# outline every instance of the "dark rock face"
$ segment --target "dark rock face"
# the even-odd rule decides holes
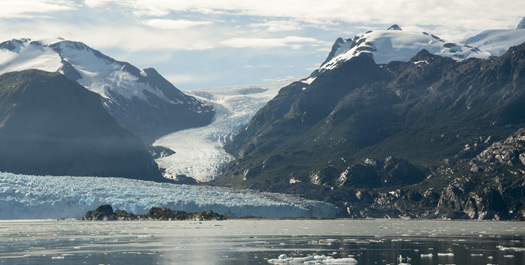
[[[144,144],[139,137],[119,126],[103,107],[100,96],[91,92],[60,74],[33,70],[8,73],[0,76],[0,170],[21,174],[117,177],[131,178],[144,180],[165,181],[156,164],[149,154]]]
[[[525,166],[519,158],[525,156],[525,128],[522,128],[503,140],[495,142],[472,159],[462,159],[453,166],[444,167],[437,173],[444,177],[452,175],[457,177],[444,188],[438,203],[438,208],[452,209],[465,213],[470,219],[513,219],[520,218],[525,204]]]
[[[82,218],[82,220],[94,220],[92,221],[99,220],[116,220],[115,217],[115,213],[113,212],[113,208],[109,205],[102,205],[93,211],[89,211],[84,214]]]
[[[173,181],[173,183],[180,184],[192,185],[196,185],[200,183],[199,182],[193,178],[185,175],[177,175],[172,179]]]
[[[152,207],[146,214],[138,215],[121,210],[117,210],[113,212],[113,208],[109,205],[101,205],[96,210],[87,212],[83,215],[82,220],[98,221],[125,220],[154,220],[163,221],[186,220],[202,221],[215,220],[226,220],[225,216],[217,214],[209,210],[203,212],[193,213],[189,213],[182,211],[177,211],[166,208],[160,208]]]
[[[168,148],[160,146],[151,146],[149,147],[148,148],[150,153],[154,159],[157,159],[169,156],[176,153],[172,150]]]
[[[408,62],[392,62],[386,65],[377,65],[368,56],[359,56],[343,63],[332,70],[311,74],[317,78],[310,84],[295,82],[286,87],[253,117],[252,121],[224,148],[238,159],[226,167],[223,178],[216,180],[217,184],[299,194],[309,198],[326,200],[339,206],[346,211],[345,215],[355,217],[381,217],[390,216],[489,219],[506,219],[519,218],[525,211],[520,195],[523,191],[525,154],[521,153],[521,128],[525,128],[525,44],[511,48],[503,56],[488,60],[470,59],[459,62],[422,51]],[[362,201],[355,194],[368,194],[372,200]],[[271,157],[279,157],[276,163]]]
[[[395,24],[391,26],[386,30],[402,30],[401,27],[396,24]]]
[[[340,186],[373,188],[374,187],[391,187],[414,184],[422,181],[425,177],[422,171],[405,160],[388,157],[382,161],[378,161],[371,159],[365,159],[363,164],[355,164],[350,167],[341,174],[338,180]]]

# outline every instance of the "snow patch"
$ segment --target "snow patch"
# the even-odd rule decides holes
[[[418,65],[423,63],[428,65],[430,63],[428,61],[424,60],[420,61],[413,62],[413,64]]]
[[[310,85],[316,78],[317,77],[309,77],[309,78],[301,80],[302,83]]]

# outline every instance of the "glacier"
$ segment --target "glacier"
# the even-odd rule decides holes
[[[189,212],[198,212],[208,210],[221,214],[237,217],[253,216],[269,218],[294,217],[330,218],[336,216],[338,209],[333,205],[325,202],[306,200],[296,196],[247,190],[236,190],[228,188],[205,186],[195,186],[135,180],[120,178],[81,177],[59,176],[37,176],[21,175],[2,172],[0,176],[0,219],[37,219],[60,218],[80,218],[86,211],[94,209],[103,204],[110,204],[113,208],[144,215],[150,207],[166,207],[171,209]]]
[[[223,149],[225,142],[229,140],[241,129],[246,125],[259,109],[278,93],[279,89],[289,84],[285,81],[277,83],[257,86],[220,87],[194,90],[185,92],[208,105],[212,105],[216,113],[215,118],[209,126],[178,131],[159,138],[152,145],[169,148],[177,153],[157,159],[156,162],[163,171],[165,178],[176,179],[178,175],[184,175],[195,179],[200,182],[207,182],[212,180],[218,175],[225,164],[233,160],[232,156]]]

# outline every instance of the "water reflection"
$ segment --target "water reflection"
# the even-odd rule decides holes
[[[268,264],[268,259],[276,259],[282,254],[292,257],[307,257],[313,255],[324,255],[339,259],[353,257],[360,264],[410,264],[414,265],[461,264],[485,264],[518,265],[525,264],[525,223],[497,222],[461,222],[372,220],[366,221],[340,220],[323,221],[293,220],[255,221],[199,222],[91,222],[69,221],[62,222],[48,221],[0,221],[0,264],[108,264],[117,265],[154,264]]]

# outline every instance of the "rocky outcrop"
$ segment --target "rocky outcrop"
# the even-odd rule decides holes
[[[515,174],[525,174],[525,128],[522,128],[512,135],[503,141],[496,142],[482,152],[469,162],[471,172],[483,172],[487,173],[502,170],[506,171],[506,173]]]
[[[168,148],[161,146],[151,146],[148,148],[150,153],[153,158],[153,159],[157,159],[169,156],[175,154],[175,151],[172,150]]]
[[[209,210],[196,213],[189,213],[182,211],[177,211],[166,208],[152,208],[145,214],[139,215],[120,210],[113,211],[113,208],[109,205],[102,205],[92,211],[90,210],[83,215],[82,220],[99,221],[126,220],[151,220],[164,221],[187,220],[199,221],[218,220],[225,220],[226,216],[217,214]]]
[[[87,212],[83,215],[82,220],[94,220],[92,221],[99,220],[97,221],[106,220],[104,221],[111,220],[116,220],[116,215],[113,210],[113,208],[109,205],[102,205],[93,211],[89,211]]]
[[[389,187],[413,184],[422,181],[425,177],[422,171],[407,161],[389,156],[381,161],[368,158],[363,160],[364,164],[355,164],[345,170],[340,176],[338,180],[339,186],[360,187],[365,187],[369,188],[378,187]]]

